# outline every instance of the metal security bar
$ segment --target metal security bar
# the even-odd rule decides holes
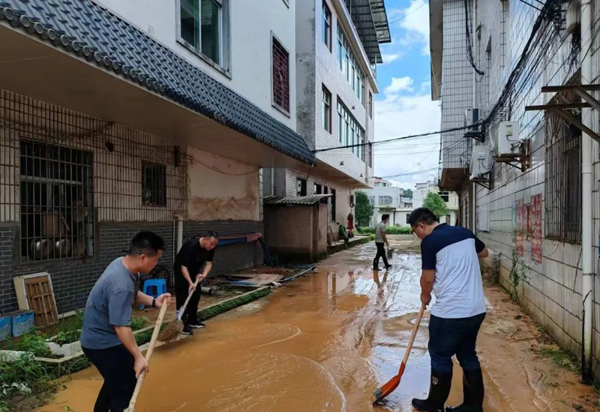
[[[20,229],[20,256],[23,261],[57,259],[87,256],[94,254],[95,222],[170,222],[175,214],[186,215],[187,189],[186,152],[170,140],[99,119],[4,90],[0,90],[0,222],[14,222]],[[150,190],[150,196],[145,196],[146,188]]]
[[[23,139],[20,143],[21,241],[21,256],[24,261],[56,259],[75,257],[92,256],[94,243],[93,180],[93,160],[91,152],[68,148],[37,141]]]
[[[581,179],[581,132],[575,127],[568,124],[555,114],[546,113],[546,134],[547,138],[545,170],[546,176],[546,201],[545,222],[546,238],[571,243],[581,243],[581,236],[582,232],[581,221],[582,190]]]

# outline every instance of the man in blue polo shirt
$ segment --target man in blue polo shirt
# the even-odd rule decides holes
[[[412,404],[417,410],[425,412],[442,412],[450,391],[453,367],[452,358],[455,354],[463,370],[463,404],[455,408],[449,407],[447,412],[482,412],[484,393],[482,371],[476,352],[476,341],[478,332],[486,314],[486,310],[479,259],[489,256],[487,248],[472,232],[467,229],[439,223],[437,217],[427,208],[420,208],[413,211],[409,217],[409,222],[414,233],[422,240],[421,247],[422,258],[421,297],[422,304],[429,305],[432,291],[437,299],[432,307],[429,328],[430,338],[428,347],[431,358],[431,380],[429,396],[426,400],[413,399]]]

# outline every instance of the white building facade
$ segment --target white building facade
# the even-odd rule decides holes
[[[423,206],[423,202],[428,193],[432,192],[440,195],[444,201],[448,209],[448,214],[440,218],[440,221],[452,225],[456,225],[458,216],[459,206],[459,198],[456,192],[446,191],[440,191],[437,182],[433,181],[428,181],[426,182],[416,184],[413,196],[413,207],[418,208]]]
[[[461,223],[473,229],[494,253],[499,262],[501,282],[551,335],[562,346],[581,358],[583,377],[588,380],[600,374],[600,291],[596,275],[600,216],[597,181],[600,176],[597,95],[600,67],[599,38],[597,25],[600,9],[598,2],[550,0],[533,6],[517,0],[495,1],[431,0],[432,96],[442,100],[442,130],[483,120],[483,126],[471,129],[471,136],[464,137],[466,130],[442,134],[441,187],[459,191]],[[465,110],[476,108],[479,116],[465,115]],[[471,157],[471,148],[477,152]]]
[[[173,258],[181,241],[212,228],[223,236],[240,239],[264,233],[260,168],[271,167],[311,168],[317,160],[297,130],[295,1],[271,0],[256,2],[225,0],[159,0],[51,2],[32,0],[25,3],[11,0],[0,3],[0,58],[4,63],[0,83],[0,233],[10,244],[10,249],[0,251],[0,294],[0,314],[18,309],[11,278],[43,271],[51,275],[59,313],[82,308],[92,285],[110,261],[120,255],[137,230],[153,230],[166,240],[166,250],[160,263],[170,278]],[[214,275],[263,263],[262,248],[254,241],[220,246],[216,258]]]
[[[375,177],[374,180],[374,188],[367,190],[362,190],[368,197],[370,202],[374,207],[374,212],[369,222],[369,226],[373,227],[382,220],[383,215],[389,215],[388,225],[393,226],[408,227],[408,217],[413,209],[413,199],[406,197],[404,189],[392,185],[391,182],[384,179]]]
[[[308,145],[316,154],[317,163],[315,168],[279,169],[272,170],[272,177],[268,177],[271,187],[267,184],[262,188],[265,196],[296,197],[324,194],[329,195],[329,225],[337,233],[337,223],[346,224],[348,215],[354,210],[354,189],[368,187],[373,173],[373,161],[370,143],[374,140],[373,97],[378,91],[375,75],[376,65],[382,62],[379,43],[391,41],[384,3],[380,1],[309,0],[295,2],[296,18],[296,96],[298,133],[304,137]]]

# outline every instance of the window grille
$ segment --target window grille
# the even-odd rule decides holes
[[[290,109],[290,95],[289,72],[289,53],[277,39],[273,38],[272,41],[272,70],[273,92],[273,102],[274,106],[289,114]]]
[[[571,243],[581,244],[581,213],[582,197],[581,176],[582,172],[581,163],[581,131],[575,127],[568,124],[555,114],[548,112],[545,119],[546,135],[546,153],[545,170],[546,178],[545,191],[545,222],[546,238]],[[572,113],[581,120],[581,113],[578,109]],[[567,102],[573,102],[577,100],[574,96],[566,98]]]

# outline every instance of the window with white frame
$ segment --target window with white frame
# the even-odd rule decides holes
[[[373,196],[369,196],[368,199],[370,204],[375,205],[375,197]]]
[[[363,128],[359,124],[349,110],[338,97],[337,103],[338,123],[338,139],[341,144],[345,146],[349,146],[349,149],[360,159],[364,161],[365,157],[365,152],[364,148],[365,140],[365,133]]]
[[[275,37],[272,37],[272,95],[273,105],[287,114],[290,112],[290,90],[289,67],[289,53]]]
[[[365,76],[352,49],[350,44],[343,31],[342,27],[338,23],[337,27],[338,39],[338,47],[337,58],[339,67],[361,103],[364,107],[364,92]]]
[[[229,71],[228,62],[228,4],[229,0],[179,0],[178,15],[178,23],[179,27],[178,40],[189,49],[224,69]]]

